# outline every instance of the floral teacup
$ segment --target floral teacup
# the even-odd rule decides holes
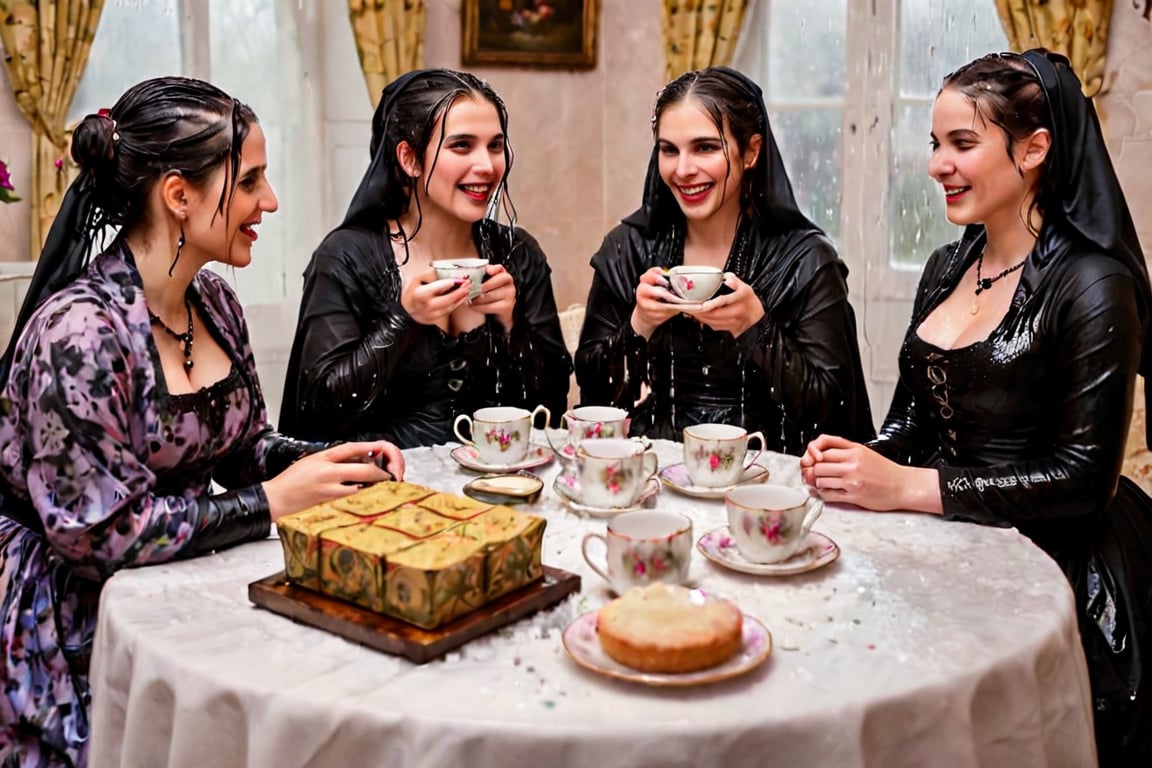
[[[568,431],[567,442],[560,445],[552,444],[553,449],[559,454],[565,457],[572,457],[578,444],[585,439],[618,438],[627,437],[630,420],[627,410],[608,406],[580,406],[565,412],[561,417],[562,426],[566,426]]]
[[[789,486],[768,484],[737,487],[724,494],[731,537],[741,555],[750,562],[765,564],[781,562],[795,555],[805,540],[813,524],[823,510],[823,502],[803,489]]]
[[[511,466],[524,460],[529,450],[529,440],[534,418],[539,413],[545,414],[545,423],[551,420],[549,410],[542,404],[531,411],[522,408],[505,406],[487,407],[479,409],[471,415],[461,414],[454,421],[453,432],[462,443],[473,446],[481,463],[492,466]],[[459,429],[463,422],[468,422],[472,439],[465,438]]]
[[[654,581],[681,584],[687,582],[692,548],[692,521],[687,517],[678,513],[654,510],[642,510],[615,515],[607,524],[607,535],[587,533],[582,542],[582,553],[589,566],[610,584],[615,593],[622,594],[632,587],[647,584]],[[606,550],[606,567],[602,567],[590,557],[588,549],[590,542],[595,539],[603,540]]]
[[[741,427],[723,424],[700,424],[683,429],[684,464],[690,480],[695,486],[719,488],[735,485],[741,478],[745,469],[759,457],[766,445],[763,434],[759,431],[749,434]],[[758,439],[760,447],[748,458],[748,443]]]
[[[658,458],[656,453],[638,440],[616,438],[582,440],[577,447],[574,460],[575,468],[573,474],[579,486],[582,504],[606,509],[631,506],[640,497],[648,483],[658,470]]]
[[[668,280],[671,290],[683,300],[691,302],[703,302],[712,297],[720,287],[725,277],[723,270],[715,267],[705,266],[682,266],[671,267],[668,271]]]

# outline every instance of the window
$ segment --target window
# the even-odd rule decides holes
[[[771,118],[801,208],[842,246],[861,237],[883,247],[890,268],[918,270],[932,248],[956,236],[956,228],[946,221],[940,191],[927,175],[931,105],[944,75],[983,52],[1006,49],[1006,38],[991,2],[978,6],[965,0],[873,0],[869,4],[842,0],[760,0],[747,26],[735,65],[759,81],[764,89]],[[888,156],[887,170],[878,177],[875,158]]]
[[[261,226],[252,264],[241,270],[213,264],[232,282],[245,305],[283,304],[288,298],[289,275],[295,285],[314,244],[320,241],[322,223],[315,190],[319,190],[317,108],[313,103],[300,36],[315,5],[266,0],[113,0],[104,6],[86,69],[68,117],[74,121],[102,107],[109,107],[132,84],[158,75],[179,74],[207,79],[253,108],[267,137],[269,177],[281,201],[281,212],[267,217]]]

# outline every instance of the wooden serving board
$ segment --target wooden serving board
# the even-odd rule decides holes
[[[291,583],[282,571],[248,585],[249,600],[259,606],[301,622],[390,654],[403,656],[419,664],[427,663],[479,636],[512,623],[535,611],[554,605],[581,587],[581,577],[574,573],[545,565],[543,577],[536,582],[432,630],[427,630]]]

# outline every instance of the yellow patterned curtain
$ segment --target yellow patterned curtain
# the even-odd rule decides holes
[[[8,77],[18,105],[32,127],[32,178],[29,198],[32,210],[31,235],[33,258],[37,256],[65,191],[76,170],[67,162],[58,170],[56,161],[67,156],[70,134],[65,124],[68,111],[84,70],[105,0],[0,0],[0,37],[6,53],[5,61]]]
[[[373,107],[377,105],[384,87],[400,74],[423,66],[423,56],[425,17],[425,0],[348,0],[349,13],[361,65]]]
[[[1012,50],[1021,51],[1036,47],[1044,47],[1063,54],[1069,58],[1073,69],[1081,79],[1083,92],[1089,97],[1098,96],[1103,85],[1107,41],[1114,0],[996,0],[996,7]]]
[[[666,65],[666,78],[670,81],[685,72],[711,66],[729,64],[733,55],[749,0],[664,0],[662,16]]]

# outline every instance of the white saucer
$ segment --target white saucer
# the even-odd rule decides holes
[[[597,611],[591,611],[582,615],[569,624],[563,632],[562,639],[565,650],[576,663],[591,671],[611,678],[653,686],[692,686],[726,680],[748,672],[766,660],[772,651],[772,637],[767,628],[757,619],[745,613],[743,617],[743,646],[732,658],[720,665],[696,672],[675,674],[645,672],[628,667],[614,660],[603,651],[597,632]]]
[[[579,492],[577,480],[569,475],[562,473],[554,480],[553,489],[559,498],[574,512],[592,517],[610,517],[624,512],[635,511],[652,507],[660,490],[660,482],[655,478],[651,478],[635,503],[629,506],[607,508],[588,505],[581,503],[578,499]]]
[[[808,572],[824,566],[836,560],[839,555],[839,546],[827,536],[815,531],[810,531],[802,549],[792,557],[782,562],[765,564],[749,561],[740,553],[730,535],[729,529],[726,524],[705,534],[697,541],[697,549],[708,559],[724,567],[747,574],[784,576]]]
[[[473,471],[489,474],[500,474],[511,473],[543,466],[553,461],[555,453],[551,448],[543,445],[531,444],[525,458],[519,462],[512,464],[487,464],[480,461],[476,449],[469,445],[461,445],[450,452],[451,457],[462,466]]]
[[[707,499],[723,499],[725,494],[731,489],[741,485],[766,482],[770,473],[766,466],[754,462],[746,468],[737,484],[729,486],[713,487],[694,485],[689,478],[685,463],[672,464],[659,472],[659,477],[664,483],[677,492],[691,497]]]

